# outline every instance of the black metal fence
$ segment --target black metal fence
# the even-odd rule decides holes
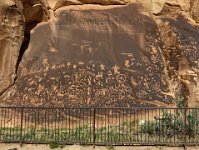
[[[0,142],[19,143],[52,143],[54,142],[62,144],[109,145],[132,145],[136,144],[145,145],[199,145],[199,108],[124,108],[43,108],[21,107],[0,107]]]

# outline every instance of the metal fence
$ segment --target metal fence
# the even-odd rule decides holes
[[[100,145],[132,145],[136,144],[145,145],[199,145],[199,108],[131,108],[44,108],[22,107],[0,107],[0,142],[19,143],[52,143],[54,142],[62,144]]]

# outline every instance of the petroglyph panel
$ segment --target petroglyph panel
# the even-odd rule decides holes
[[[172,103],[171,96],[162,93],[169,92],[167,81],[164,80],[164,66],[163,59],[160,53],[162,43],[159,37],[159,33],[158,28],[152,19],[136,10],[140,5],[135,4],[115,9],[99,10],[61,10],[56,13],[56,21],[38,25],[31,33],[29,46],[24,55],[18,70],[18,78],[14,87],[15,93],[10,98],[10,103],[19,102],[14,104],[20,105],[53,106],[131,106],[154,106],[153,101],[159,101],[166,104]]]
[[[17,92],[14,97],[17,97],[23,101],[23,104],[27,105],[30,103],[34,104],[38,106],[42,105],[75,106],[81,105],[82,106],[128,106],[139,105],[139,103],[135,103],[134,99],[145,99],[152,100],[160,98],[164,98],[164,95],[160,96],[155,93],[161,91],[160,83],[154,81],[153,85],[149,85],[148,80],[146,79],[150,77],[146,75],[139,78],[140,82],[136,83],[137,84],[132,84],[133,80],[139,80],[133,73],[128,71],[125,67],[121,68],[116,64],[111,67],[92,61],[88,63],[78,62],[66,62],[61,64],[55,65],[51,65],[44,63],[42,69],[36,72],[32,73],[28,73],[27,69],[23,69],[21,73],[22,73],[20,78],[16,84],[16,88],[22,92],[19,93]],[[148,75],[152,75],[149,71]],[[43,60],[46,62],[48,61],[45,59]],[[152,92],[154,95],[150,96]],[[145,82],[141,82],[142,80]],[[169,98],[164,99],[166,100]]]
[[[0,93],[1,105],[11,105],[62,106],[135,106],[167,105],[173,103],[175,98],[179,98],[191,107],[199,106],[199,91],[198,87],[199,65],[199,52],[198,11],[197,6],[198,0],[129,0],[128,5],[120,0],[79,0],[72,2],[61,0],[59,2],[55,0],[0,0]]]

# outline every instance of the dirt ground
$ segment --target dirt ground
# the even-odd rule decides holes
[[[66,146],[63,148],[58,148],[53,150],[185,150],[183,149],[190,150],[199,150],[199,147],[185,147],[187,148],[179,147],[169,147],[151,146],[120,146],[110,147],[98,146],[94,148],[91,146],[85,146],[74,145],[70,146]],[[23,145],[21,148],[19,144],[0,144],[0,150],[50,150],[52,149],[48,146],[50,145],[33,145],[29,144],[27,145]]]

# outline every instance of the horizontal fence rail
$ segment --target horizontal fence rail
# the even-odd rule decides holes
[[[45,108],[23,107],[0,107],[0,142],[19,143],[50,143],[54,142],[62,144],[100,145],[132,145],[136,144],[145,145],[199,145],[199,108],[141,108],[143,107],[135,108]]]

